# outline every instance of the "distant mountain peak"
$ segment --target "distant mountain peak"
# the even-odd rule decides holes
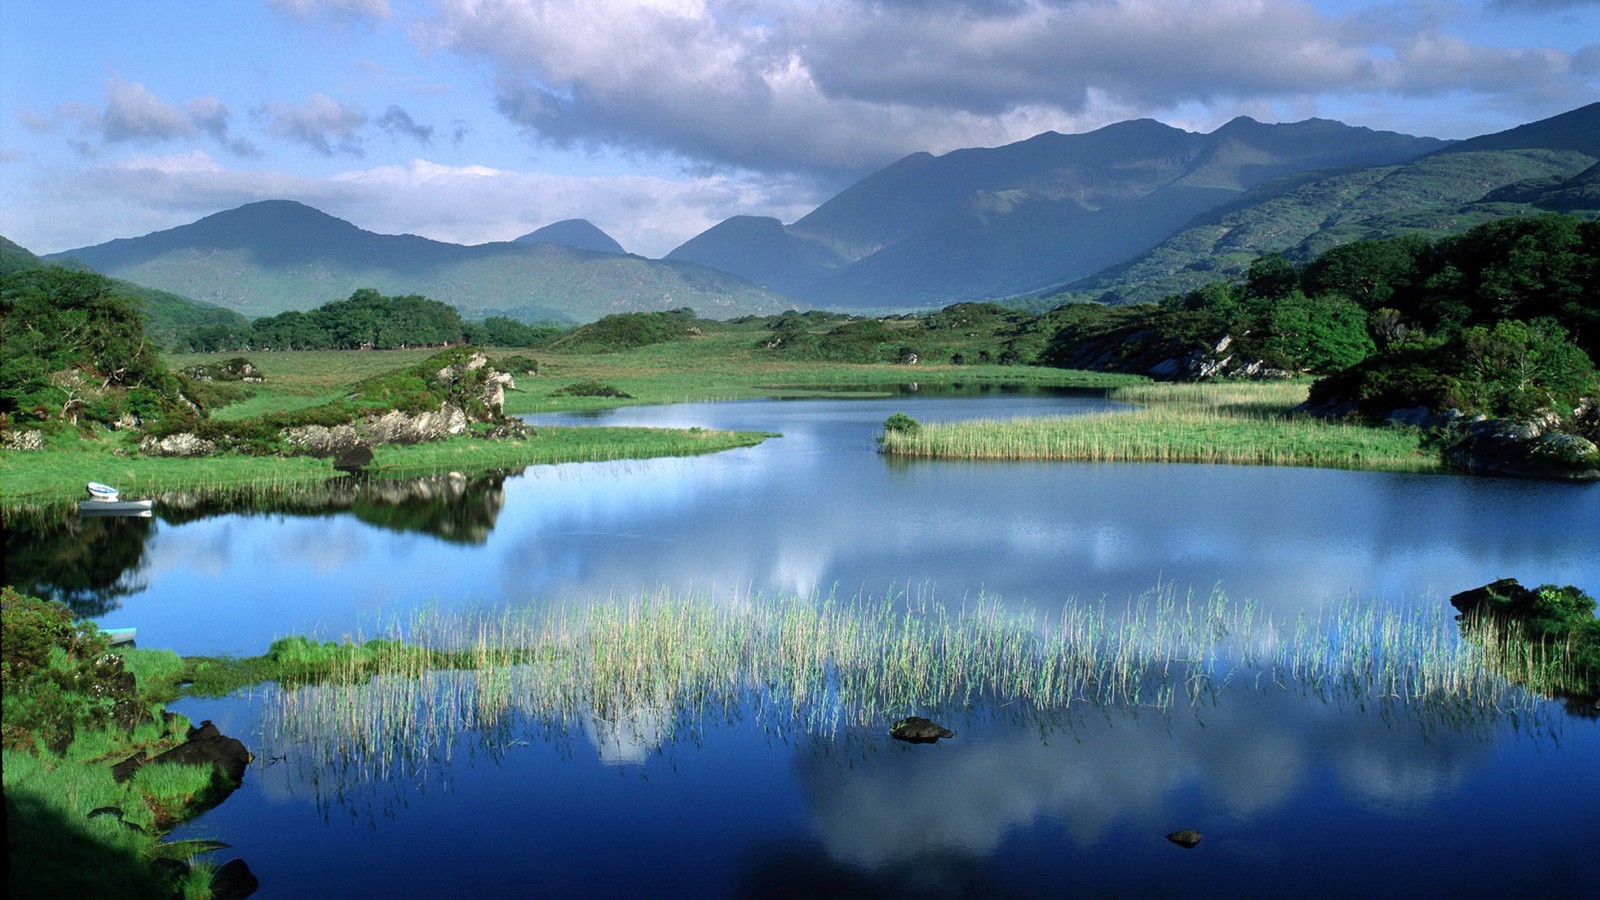
[[[514,239],[513,243],[546,243],[560,245],[582,250],[626,255],[627,251],[616,241],[605,232],[585,219],[568,219],[556,222]]]

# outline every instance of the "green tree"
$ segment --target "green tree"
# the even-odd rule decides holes
[[[1583,398],[1600,392],[1592,360],[1568,339],[1566,330],[1549,318],[1530,323],[1517,320],[1504,320],[1491,327],[1476,326],[1467,330],[1460,339],[1461,387],[1465,403],[1475,411],[1521,418],[1546,410],[1566,418]]]
[[[91,272],[49,266],[0,276],[0,338],[4,343],[4,360],[0,364],[0,413],[59,414],[73,420],[107,392],[148,387],[166,396],[176,396],[176,382],[162,364],[154,344],[146,338],[138,301],[119,293],[111,280]]]

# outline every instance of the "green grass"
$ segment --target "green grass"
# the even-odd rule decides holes
[[[118,485],[127,497],[155,497],[172,490],[268,489],[321,482],[337,476],[328,460],[306,457],[220,455],[195,459],[160,458],[129,453],[117,436],[108,433],[89,439],[57,438],[45,452],[0,454],[0,500],[5,504],[70,502],[84,497],[84,484],[91,480]],[[416,445],[385,445],[375,448],[374,463],[366,470],[376,477],[397,477],[435,471],[482,471],[554,463],[701,454],[757,444],[771,435],[766,433],[701,430],[554,427],[540,429],[527,440],[490,440],[462,437]]]
[[[1437,456],[1423,447],[1420,433],[1400,428],[1382,428],[1289,415],[1292,408],[1306,398],[1304,383],[1246,383],[1143,385],[1116,389],[1110,396],[1142,405],[1133,411],[1077,416],[925,425],[917,430],[887,430],[881,444],[883,453],[897,457],[1001,460],[1177,462],[1329,467],[1402,472],[1431,472],[1443,469]]]

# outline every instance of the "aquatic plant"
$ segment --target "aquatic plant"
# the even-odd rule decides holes
[[[1350,600],[1282,623],[1217,591],[1201,595],[1164,586],[1122,605],[1071,602],[1049,617],[983,596],[953,608],[902,593],[885,599],[811,596],[655,596],[603,601],[577,608],[425,613],[368,647],[389,662],[337,669],[314,683],[269,692],[268,741],[341,770],[377,779],[448,756],[463,731],[498,736],[502,744],[516,722],[566,733],[579,730],[654,747],[703,726],[751,713],[777,732],[824,736],[887,724],[909,712],[993,708],[1043,715],[1083,705],[1171,711],[1177,702],[1206,703],[1233,689],[1296,691],[1326,702],[1391,708],[1402,714],[1453,722],[1493,721],[1511,712],[1536,716],[1544,699],[1505,678],[1505,659],[1531,652],[1518,634],[1499,632],[1463,642],[1443,610],[1399,611]]]

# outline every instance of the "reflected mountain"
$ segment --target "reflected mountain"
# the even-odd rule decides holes
[[[147,563],[146,546],[157,529],[151,518],[108,516],[80,516],[72,506],[7,510],[4,531],[4,582],[24,594],[60,601],[68,605],[76,616],[88,618],[102,616],[119,607],[120,599],[145,589],[139,574]]]

